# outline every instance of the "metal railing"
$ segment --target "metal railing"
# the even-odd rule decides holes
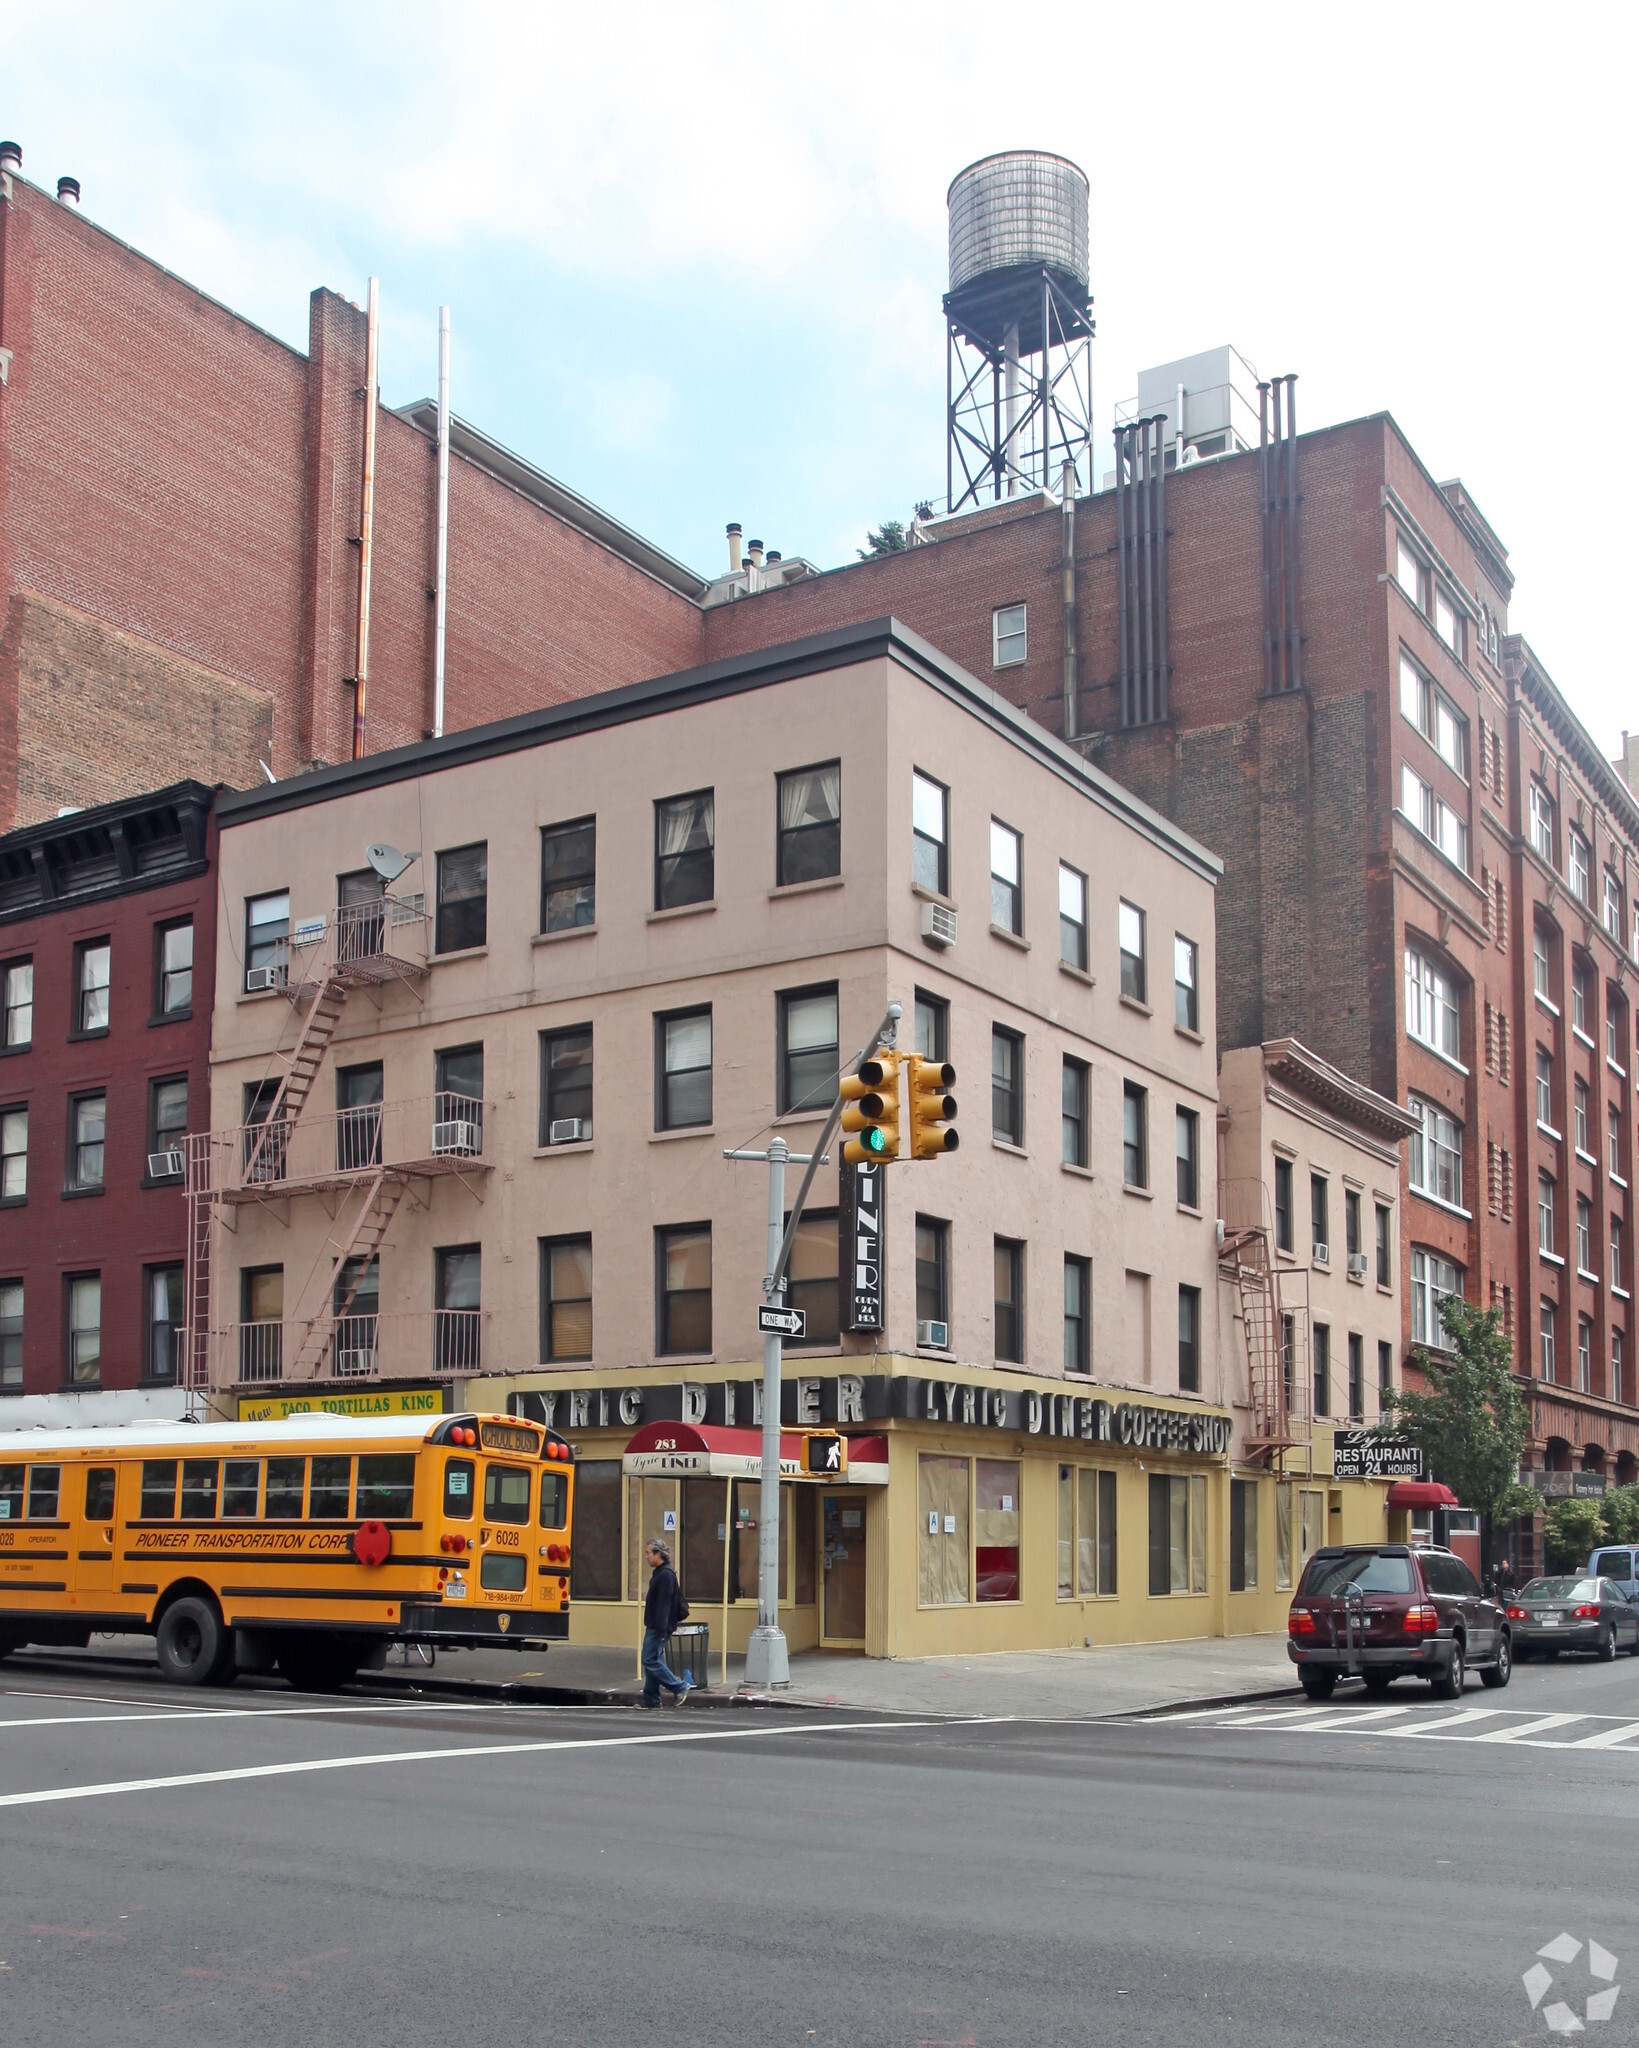
[[[430,922],[422,894],[386,896],[368,903],[339,906],[320,916],[294,919],[289,934],[259,948],[257,967],[247,973],[247,988],[277,988],[290,993],[330,978],[361,984],[427,972],[430,947]]]
[[[310,1108],[298,1118],[261,1119],[222,1131],[189,1134],[189,1189],[230,1201],[265,1198],[302,1190],[332,1188],[381,1171],[412,1171],[423,1176],[457,1172],[484,1164],[486,1127],[492,1104],[447,1089],[427,1097],[361,1104],[315,1115]]]
[[[354,1312],[338,1317],[266,1319],[223,1324],[209,1332],[209,1382],[215,1386],[323,1384],[332,1381],[359,1383],[445,1376],[464,1377],[503,1369],[497,1362],[486,1365],[483,1327],[489,1312],[477,1307],[383,1313]],[[314,1363],[303,1363],[319,1349],[309,1342],[316,1331],[327,1340]]]

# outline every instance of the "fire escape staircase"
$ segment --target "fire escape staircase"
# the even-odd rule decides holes
[[[365,1274],[376,1256],[408,1188],[406,1179],[379,1165],[363,1187],[364,1199],[358,1209],[349,1235],[336,1246],[328,1283],[332,1313],[314,1318],[309,1324],[297,1356],[294,1377],[300,1380],[320,1377],[330,1361],[337,1329],[345,1323]],[[350,1260],[357,1260],[352,1281],[343,1288],[341,1278]]]
[[[1244,1439],[1248,1456],[1266,1458],[1281,1471],[1295,1453],[1306,1463],[1313,1457],[1308,1391],[1308,1310],[1306,1273],[1278,1269],[1270,1257],[1271,1232],[1265,1220],[1237,1222],[1229,1219],[1219,1253],[1220,1271],[1236,1285],[1247,1354],[1250,1426]],[[1225,1200],[1221,1190],[1220,1204],[1231,1209],[1247,1205]]]

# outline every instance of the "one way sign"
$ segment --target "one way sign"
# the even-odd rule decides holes
[[[781,1308],[764,1304],[758,1307],[758,1329],[760,1334],[776,1333],[795,1339],[804,1337],[806,1327],[806,1312],[793,1308]]]

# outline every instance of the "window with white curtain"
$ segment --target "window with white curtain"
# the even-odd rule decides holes
[[[832,762],[781,774],[778,778],[778,833],[777,886],[786,886],[840,875],[840,762]]]

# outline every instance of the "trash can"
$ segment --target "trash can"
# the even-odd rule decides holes
[[[692,1622],[680,1625],[669,1639],[666,1651],[667,1666],[680,1679],[688,1676],[697,1688],[705,1689],[709,1684],[709,1624]]]

